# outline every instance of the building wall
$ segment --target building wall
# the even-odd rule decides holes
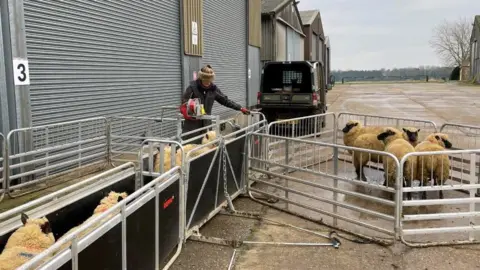
[[[248,17],[249,35],[248,58],[248,69],[247,73],[248,77],[248,83],[247,106],[251,107],[256,105],[256,99],[257,93],[260,89],[261,67],[260,49],[262,44],[261,9],[261,0],[249,0],[248,5],[248,11],[249,15]]]
[[[262,44],[261,49],[261,61],[271,61],[276,59],[274,47],[276,38],[274,25],[277,23],[268,16],[262,16],[261,23],[261,36],[262,36],[261,40]]]
[[[178,104],[181,93],[181,55],[180,6],[178,1],[156,2],[142,2],[132,5],[109,2],[45,1],[23,0],[26,37],[26,44],[31,75],[30,94],[32,125],[42,125],[100,116],[126,115],[131,116],[155,116],[160,110],[151,110],[166,105]]]
[[[311,54],[311,56],[307,59],[312,60],[317,60],[318,58],[318,44],[319,40],[317,35],[316,34],[312,34],[311,39],[311,45],[309,48],[309,54]]]
[[[203,17],[202,13],[203,9],[203,0],[183,0],[183,28],[184,52],[186,55],[203,56]]]
[[[256,105],[257,98],[257,94],[260,90],[261,69],[260,54],[260,49],[253,46],[249,46],[249,50],[248,54],[249,58],[248,65],[249,65],[248,82],[248,101],[247,105],[250,107]]]
[[[280,22],[276,22],[276,51],[276,56],[275,60],[278,61],[284,61],[288,60],[287,47],[287,27],[281,23]]]
[[[297,13],[296,14],[295,8],[293,4],[290,4],[287,6],[277,14],[277,17],[284,21],[294,28],[296,31],[300,32],[304,31],[302,29],[302,25],[300,24],[300,20]]]
[[[248,11],[249,17],[248,15],[249,35],[249,45],[254,46],[260,48],[262,44],[261,17],[261,0],[248,0]]]
[[[479,84],[480,82],[480,27],[476,25],[475,25],[472,31],[472,35],[471,52],[470,76],[472,79],[476,79]]]

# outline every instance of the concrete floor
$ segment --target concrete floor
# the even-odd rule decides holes
[[[399,244],[386,247],[366,242],[351,241],[357,237],[340,232],[342,244],[339,249],[328,247],[284,247],[244,245],[238,249],[234,269],[373,269],[480,269],[480,246],[476,245],[457,247],[412,248]],[[454,122],[468,124],[479,124],[476,115],[480,115],[480,87],[471,87],[452,84],[398,83],[400,84],[360,84],[338,85],[328,93],[329,111],[334,112],[344,111],[379,115],[433,120],[439,126],[446,122]],[[228,239],[264,241],[309,242],[326,242],[320,237],[263,221],[218,215],[202,228],[201,233],[207,236],[223,237]],[[185,248],[171,269],[227,269],[233,252],[233,248],[190,241],[187,241]],[[235,201],[236,210],[263,212],[264,217],[323,233],[327,233],[333,229],[279,211],[244,198],[240,198]],[[370,218],[365,218],[357,214],[350,217],[383,227],[387,225]],[[346,195],[343,201],[369,209],[367,202],[351,200]],[[291,175],[308,181],[312,175],[296,172]],[[369,205],[375,210],[391,216],[391,211],[380,210],[378,206]],[[451,236],[440,236],[438,240],[448,240]],[[324,184],[325,180],[311,178]],[[352,173],[350,167],[346,173]],[[303,210],[302,214],[310,214]],[[452,193],[447,197],[456,195]]]

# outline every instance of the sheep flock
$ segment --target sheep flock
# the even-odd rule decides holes
[[[0,270],[12,270],[16,269],[27,262],[34,257],[55,244],[55,239],[51,229],[51,225],[49,221],[46,217],[35,219],[29,218],[24,212],[21,215],[22,226],[15,231],[9,238],[3,251],[0,255]],[[83,224],[88,221],[106,211],[122,200],[127,197],[127,193],[119,193],[112,191],[102,199],[95,209],[92,216],[82,223]],[[102,223],[113,216],[118,213],[113,213],[100,222],[95,226],[90,227],[77,235],[77,239],[80,239],[97,228],[99,223]],[[70,246],[70,241],[54,253],[57,254]],[[64,237],[78,228],[78,226],[69,230],[63,237]],[[37,267],[46,262],[51,256],[34,266]]]
[[[199,156],[215,148],[216,144],[213,143],[209,144],[214,141],[217,139],[217,135],[215,131],[208,131],[203,137],[200,145],[194,144],[189,144],[183,145],[184,154],[186,159],[191,159],[195,157]],[[172,161],[172,151],[170,146],[166,146],[162,149],[164,149],[163,168],[163,173],[171,169]],[[158,150],[160,145],[157,143],[153,143],[154,151],[157,150],[153,157],[154,161],[154,166],[153,171],[158,173],[160,170],[160,154]],[[174,154],[175,162],[174,161],[175,166],[182,166],[182,152],[179,148]],[[145,145],[143,148],[144,153],[148,152],[149,145]],[[207,144],[208,146],[200,147]],[[195,150],[195,148],[199,148]]]
[[[443,151],[452,148],[452,143],[450,142],[447,134],[439,133],[433,133],[428,135],[423,141],[419,141],[419,136],[420,129],[412,127],[404,127],[400,130],[394,127],[368,126],[363,126],[359,121],[353,120],[349,120],[342,130],[344,135],[343,139],[346,146],[386,152],[391,153],[400,161],[407,153],[418,152]],[[410,186],[414,180],[419,180],[424,186],[432,179],[436,185],[442,184],[448,179],[450,171],[450,163],[448,155],[426,155],[422,156],[410,156],[404,164],[404,173],[403,186]],[[394,187],[396,175],[396,167],[391,157],[348,149],[348,153],[352,155],[352,161],[355,168],[356,178],[363,181],[367,181],[363,168],[369,161],[383,165],[385,173],[384,186]],[[426,192],[422,192],[422,199],[426,199]],[[441,190],[438,197],[443,198],[443,193]],[[411,200],[411,193],[408,193],[407,198]]]

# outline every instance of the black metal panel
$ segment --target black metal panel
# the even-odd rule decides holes
[[[135,190],[135,176],[133,175],[117,182],[94,193],[88,195],[69,205],[48,214],[47,217],[50,222],[55,239],[58,239],[72,228],[79,225],[91,216],[95,208],[99,203],[101,199],[107,195],[111,191],[133,193]],[[3,250],[7,240],[13,232],[13,231],[0,237],[0,250]]]
[[[227,145],[227,150],[235,176],[235,180],[233,177],[232,172],[228,163],[228,160],[226,160],[227,178],[227,185],[228,193],[231,195],[238,191],[235,181],[236,180],[240,189],[241,187],[242,168],[244,162],[243,155],[245,151],[245,137],[242,138],[228,144]],[[226,200],[224,193],[223,171],[219,182],[219,191],[217,205],[218,206]],[[223,160],[222,162],[222,168],[223,166]]]
[[[200,200],[191,223],[190,228],[206,217],[209,213],[215,209],[215,200],[217,189],[217,180],[219,160],[222,156],[218,155],[213,165],[202,194],[199,193],[203,184],[209,168],[214,156],[215,152],[214,151],[192,161],[191,161],[190,165],[188,183],[187,199],[186,222],[188,223],[198,196],[200,195]]]
[[[177,180],[159,194],[159,232],[159,241],[160,245],[159,256],[160,262],[166,264],[167,259],[171,253],[173,253],[177,246],[180,242],[179,235],[180,218],[179,214],[180,206],[180,181]],[[133,269],[132,267],[127,269]],[[153,269],[152,267],[147,269]]]
[[[119,223],[94,242],[79,253],[79,270],[115,270],[122,269],[122,256],[121,233],[121,223]],[[138,270],[142,268],[134,268]]]
[[[127,218],[127,269],[155,269],[155,241],[154,237],[155,233],[155,198],[153,198],[138,209],[129,216]],[[120,241],[117,245],[121,245]]]

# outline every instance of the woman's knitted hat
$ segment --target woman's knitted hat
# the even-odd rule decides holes
[[[203,81],[208,81],[212,82],[214,80],[215,76],[215,75],[214,71],[210,65],[205,65],[207,66],[202,67],[200,71],[198,73],[198,79],[202,80]]]

